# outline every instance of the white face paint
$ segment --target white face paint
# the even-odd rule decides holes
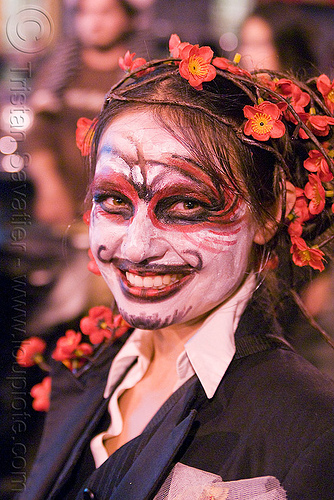
[[[91,249],[102,274],[113,294],[123,317],[134,326],[146,329],[162,328],[174,323],[184,323],[206,313],[230,297],[242,283],[248,268],[255,227],[246,204],[225,193],[225,202],[209,176],[196,164],[184,146],[157,124],[149,112],[132,112],[120,116],[109,125],[101,138],[95,176],[92,188],[93,202],[90,230]]]

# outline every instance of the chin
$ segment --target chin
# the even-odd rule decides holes
[[[168,315],[162,312],[152,312],[151,314],[147,311],[141,312],[129,311],[128,307],[125,310],[122,306],[118,306],[119,311],[125,321],[135,328],[146,330],[157,330],[165,328],[173,324],[180,323],[184,322],[185,317],[187,316],[192,308],[193,307],[189,306],[181,310],[175,309],[173,313]],[[146,308],[149,310],[149,306]]]

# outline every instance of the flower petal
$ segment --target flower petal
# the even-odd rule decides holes
[[[273,126],[271,133],[270,131],[270,136],[273,138],[278,138],[282,137],[285,133],[285,125],[280,121],[276,121]]]

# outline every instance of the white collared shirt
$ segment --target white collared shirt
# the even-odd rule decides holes
[[[173,391],[175,391],[196,373],[208,398],[212,398],[235,353],[235,347],[234,334],[241,316],[255,288],[255,276],[251,274],[235,295],[217,309],[207,318],[199,329],[186,343],[183,351],[179,356],[176,363],[178,379]],[[133,361],[137,361],[114,392],[110,400],[108,408],[111,418],[111,423],[107,431],[95,436],[91,442],[91,449],[97,468],[109,457],[103,442],[105,439],[119,435],[123,427],[123,422],[118,403],[120,396],[128,389],[133,387],[142,379],[150,364],[154,353],[153,340],[154,331],[136,329],[119,352],[113,361],[110,369],[104,393],[105,398],[109,397],[111,389],[116,383]]]

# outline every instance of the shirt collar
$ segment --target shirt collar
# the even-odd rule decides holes
[[[185,362],[185,357],[187,357],[194,371],[198,377],[208,398],[212,398],[235,353],[235,345],[234,334],[241,316],[255,288],[255,277],[252,273],[247,279],[235,295],[215,310],[205,321],[201,327],[196,333],[185,345],[185,350],[179,357],[177,363],[178,369],[182,369]]]
[[[185,349],[179,356],[177,360],[177,371],[179,378],[182,383],[195,373],[198,377],[208,398],[212,398],[235,353],[235,347],[234,334],[240,318],[255,287],[255,277],[252,273],[246,280],[235,295],[219,307],[206,319],[201,327],[185,345]],[[136,329],[116,356],[112,363],[104,393],[104,397],[108,397],[113,387],[135,359],[139,361],[143,374],[147,369],[153,355],[153,339],[154,331]]]
[[[105,398],[109,396],[112,388],[118,381],[128,367],[137,359],[141,366],[141,370],[144,374],[151,361],[153,354],[153,339],[154,331],[136,329],[130,336],[122,348],[115,357],[111,365],[104,393]]]

